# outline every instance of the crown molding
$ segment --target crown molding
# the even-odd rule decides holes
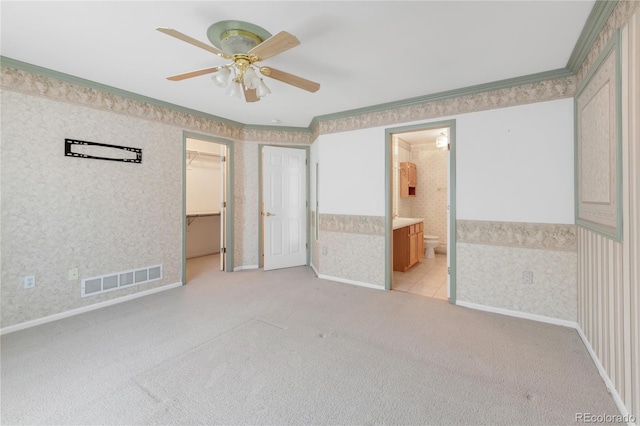
[[[310,127],[302,127],[282,126],[260,125],[246,124],[242,124],[242,128],[246,130],[265,131],[275,131],[294,132],[311,133]]]
[[[549,80],[567,78],[576,74],[565,68],[538,73],[447,91],[391,102],[314,117],[308,127],[293,127],[246,124],[198,111],[106,85],[2,56],[0,56],[0,65],[35,74],[56,79],[61,81],[104,92],[156,106],[225,124],[244,131],[257,131],[282,132],[286,133],[295,132],[306,134],[313,134],[320,122],[341,119],[366,114],[439,101],[524,85],[538,83]]]
[[[416,105],[437,101],[471,95],[529,84],[537,83],[548,80],[562,78],[572,77],[575,73],[565,68],[554,70],[487,83],[412,98],[386,103],[355,109],[314,117],[310,125],[310,129],[315,129],[320,122],[346,118],[349,117]]]
[[[447,91],[386,103],[313,117],[308,127],[295,127],[246,124],[184,107],[113,87],[52,70],[2,56],[0,56],[0,64],[9,67],[57,79],[62,81],[105,92],[161,107],[229,125],[243,130],[260,131],[314,133],[320,122],[334,120],[393,109],[405,107],[464,96],[523,85],[537,83],[547,80],[570,77],[576,74],[603,28],[607,20],[615,8],[619,1],[597,0],[594,5],[581,33],[565,68],[538,73]]]
[[[596,39],[601,32],[608,19],[620,0],[608,1],[610,0],[596,0],[596,1],[579,37],[567,63],[566,68],[574,73],[578,71],[592,47]]]
[[[239,122],[208,114],[195,110],[166,102],[135,93],[74,76],[17,60],[0,55],[0,65],[52,78],[69,83],[123,97],[165,108],[175,111],[184,113],[224,123],[236,127],[244,128],[244,124]]]
[[[249,125],[239,122],[166,102],[132,92],[124,90],[67,74],[31,64],[3,56],[0,56],[0,65],[35,74],[59,80],[64,82],[99,91],[146,103],[173,111],[187,114],[225,124],[243,130],[298,132],[309,133],[309,128],[301,127],[272,126],[264,125]]]

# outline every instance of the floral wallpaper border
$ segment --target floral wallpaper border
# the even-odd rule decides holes
[[[456,97],[339,118],[321,121],[310,131],[255,129],[238,127],[231,124],[189,114],[89,88],[6,66],[1,66],[0,87],[29,94],[51,98],[63,101],[165,123],[236,140],[250,140],[260,142],[285,142],[310,144],[320,135],[454,115],[479,111],[572,97],[578,85],[599,55],[615,30],[628,20],[640,6],[640,1],[622,1],[618,3],[576,75]]]
[[[525,248],[574,252],[577,252],[577,238],[575,225],[559,224],[548,224],[505,222],[458,220],[456,224],[456,243],[464,243],[481,244]]]
[[[312,133],[307,131],[255,129],[238,127],[231,124],[155,105],[145,102],[63,81],[50,77],[8,67],[2,65],[0,76],[0,86],[4,89],[11,90],[26,94],[38,96],[97,109],[181,127],[187,130],[200,132],[236,140],[249,140],[259,142],[283,142],[303,144],[309,144],[313,142]]]
[[[336,133],[400,123],[455,115],[467,113],[559,99],[572,97],[576,89],[576,80],[575,76],[554,79],[467,95],[406,106],[339,118],[331,120],[321,121],[314,130],[314,138],[322,134]]]
[[[458,220],[456,230],[456,243],[462,243],[481,244],[524,248],[563,251],[573,252],[577,251],[577,241],[575,225],[486,221]],[[385,218],[381,216],[328,214],[320,214],[319,222],[321,231],[381,236],[385,234]]]
[[[0,83],[2,88],[99,109],[183,127],[187,129],[236,140],[247,140],[259,142],[273,142],[311,144],[320,135],[434,118],[571,97],[575,94],[576,77],[572,76],[548,80],[473,94],[460,96],[356,115],[321,121],[310,132],[306,130],[297,131],[290,129],[256,129],[239,127],[232,124],[182,112],[94,89],[6,66],[1,66]]]
[[[321,232],[322,231],[370,235],[385,235],[385,216],[348,215],[336,214],[321,214],[319,220]]]
[[[640,1],[636,0],[620,0],[617,4],[594,43],[582,64],[576,75],[577,79],[576,84],[580,84],[588,72],[593,66],[601,53],[604,49],[616,30],[624,26],[635,12],[640,8]]]

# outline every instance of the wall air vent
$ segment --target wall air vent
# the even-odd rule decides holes
[[[108,274],[100,276],[82,279],[81,284],[81,297],[91,296],[124,288],[130,287],[162,279],[163,275],[162,265],[155,265],[149,267],[141,268]]]

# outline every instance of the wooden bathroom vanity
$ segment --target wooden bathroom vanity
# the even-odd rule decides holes
[[[398,271],[405,272],[415,265],[423,257],[424,247],[424,224],[423,219],[411,218],[398,218],[393,220],[393,270]]]

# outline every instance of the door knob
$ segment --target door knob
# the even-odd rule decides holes
[[[268,212],[264,215],[267,216],[275,216],[275,214],[270,213],[272,212]]]

